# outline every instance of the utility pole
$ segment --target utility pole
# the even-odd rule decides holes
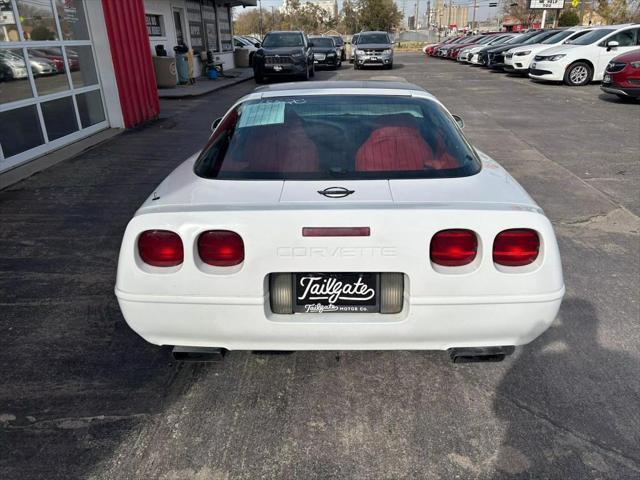
[[[418,29],[419,11],[419,0],[416,0],[415,8],[415,12],[414,25],[416,32]]]
[[[261,0],[258,0],[259,8],[259,23],[260,35],[261,39],[264,38],[263,35],[263,17],[261,4]]]
[[[476,13],[477,5],[477,0],[474,0],[473,3],[473,9],[472,22],[471,29],[473,33],[475,30]]]
[[[580,0],[580,25],[583,25],[584,17],[584,11],[586,0]]]
[[[451,24],[452,6],[452,1],[454,0],[449,0],[448,9],[448,18],[447,29],[449,29],[449,27]]]

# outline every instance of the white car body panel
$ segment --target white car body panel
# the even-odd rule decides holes
[[[574,33],[556,43],[552,44],[546,44],[540,43],[515,47],[506,52],[505,57],[505,65],[513,67],[513,71],[527,71],[534,57],[540,52],[545,51],[556,46],[561,46],[573,38],[580,32],[587,32],[591,30],[581,27],[574,29],[569,29]],[[525,55],[517,55],[523,52],[531,52]]]
[[[640,25],[630,25],[626,26],[609,26],[601,28],[618,28],[614,31],[590,45],[573,45],[571,44],[561,45],[540,51],[536,55],[545,55],[543,56],[565,54],[565,57],[555,61],[539,61],[533,60],[530,65],[530,68],[538,70],[544,70],[551,73],[541,75],[529,73],[529,77],[538,80],[562,81],[566,70],[570,65],[577,61],[586,61],[592,64],[594,68],[592,81],[602,81],[607,64],[614,58],[619,55],[638,48],[638,45],[630,46],[620,46],[609,50],[603,45],[612,37],[624,30],[636,28],[640,28]]]
[[[542,333],[554,321],[564,293],[560,255],[551,223],[522,187],[493,160],[479,152],[483,166],[480,172],[469,177],[439,179],[294,181],[290,180],[220,180],[199,178],[193,170],[196,155],[184,162],[158,186],[127,226],[121,247],[115,292],[127,323],[140,335],[153,344],[226,348],[230,350],[425,349],[526,344]],[[270,311],[268,274],[276,272],[402,272],[405,279],[404,304],[401,313],[274,314]],[[429,239],[438,231],[453,228],[473,229],[479,240],[479,254],[471,264],[460,267],[444,267],[432,264],[429,258]],[[491,254],[492,241],[500,231],[511,228],[530,228],[537,231],[541,241],[540,255],[532,264],[522,267],[505,267],[494,264]],[[194,243],[201,232],[213,229],[231,230],[241,235],[246,249],[243,263],[234,267],[211,267],[200,260]],[[184,264],[164,269],[143,264],[135,247],[140,232],[153,229],[173,230],[183,239]],[[302,227],[371,227],[370,237],[302,237]],[[318,196],[317,190],[338,185],[356,191],[353,195],[340,199]],[[379,94],[415,95],[435,101],[427,92],[387,89]],[[262,91],[241,99],[292,94],[292,90]],[[347,88],[339,92],[373,94],[375,89]],[[320,88],[303,90],[305,95],[335,93]]]

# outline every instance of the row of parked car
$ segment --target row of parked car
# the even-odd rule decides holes
[[[38,76],[51,75],[65,72],[65,62],[60,47],[48,48],[28,48],[28,61],[34,76]],[[4,49],[0,51],[0,81],[5,81],[23,79],[28,77],[27,66],[21,49]],[[79,69],[79,59],[77,54],[73,49],[66,47],[67,63],[71,71],[75,71]]]
[[[533,80],[562,82],[570,86],[582,86],[594,81],[602,81],[601,87],[605,92],[615,94],[622,98],[640,98],[640,25],[636,24],[580,27],[557,29],[534,30],[522,33],[493,32],[471,36],[450,37],[442,43],[425,46],[424,53],[431,56],[456,60],[461,62],[528,76]]]

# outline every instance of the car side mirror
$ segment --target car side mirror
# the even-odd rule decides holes
[[[254,42],[254,46],[257,48],[261,48],[261,44],[260,42],[256,42],[255,44]]]
[[[461,129],[464,128],[464,120],[458,115],[452,115],[454,119],[458,125]]]
[[[309,47],[314,47],[314,43],[313,42],[309,42]]]
[[[210,127],[211,132],[213,132],[217,127],[220,123],[222,119],[222,117],[215,119],[212,123]]]
[[[612,40],[612,41],[607,42],[607,51],[614,49],[619,46],[619,42],[617,41]]]

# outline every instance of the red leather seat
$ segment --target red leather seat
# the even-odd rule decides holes
[[[384,125],[374,130],[366,141],[361,145],[356,154],[356,171],[420,171],[426,168],[441,169],[457,168],[459,165],[457,160],[447,152],[444,141],[440,133],[437,135],[435,151],[423,138],[417,127],[415,118],[408,114],[402,114],[383,117]]]

